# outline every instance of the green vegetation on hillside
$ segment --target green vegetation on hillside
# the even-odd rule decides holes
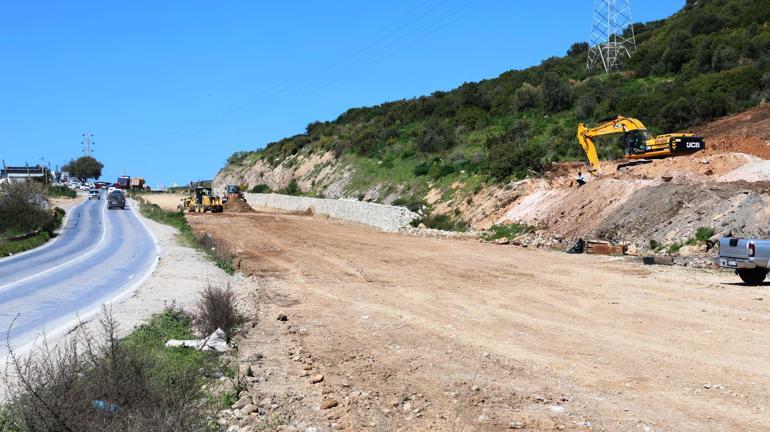
[[[371,188],[380,189],[379,199],[395,194],[409,201],[422,200],[432,188],[443,191],[442,202],[459,192],[461,200],[477,192],[484,183],[508,181],[542,173],[553,162],[584,159],[575,136],[578,122],[591,124],[619,114],[640,118],[654,134],[677,131],[757,105],[770,97],[770,3],[765,0],[688,0],[685,8],[665,20],[634,24],[638,50],[622,72],[606,74],[601,71],[586,71],[588,43],[574,43],[563,57],[552,57],[533,67],[505,72],[497,78],[463,84],[454,90],[363,108],[350,109],[333,121],[309,123],[304,133],[271,143],[261,150],[238,152],[229,157],[227,169],[250,166],[260,160],[274,167],[295,155],[332,151],[343,165],[353,168],[352,178],[346,185],[346,195],[362,197]],[[619,158],[623,153],[616,140],[601,141],[600,157]]]

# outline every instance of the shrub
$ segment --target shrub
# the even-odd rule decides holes
[[[43,202],[42,190],[39,185],[31,183],[13,183],[2,185],[0,189],[0,233],[15,235],[25,234],[48,227],[53,221],[52,213],[42,208]]]
[[[481,238],[487,241],[493,241],[502,238],[512,239],[521,235],[530,233],[535,231],[537,227],[524,224],[512,223],[514,224],[496,224],[480,234]]]
[[[577,106],[577,114],[578,118],[584,119],[591,118],[594,114],[598,104],[595,98],[591,95],[583,95],[578,99]]]
[[[205,335],[209,335],[218,329],[222,329],[230,337],[234,329],[244,322],[244,318],[237,305],[237,300],[229,285],[225,288],[210,285],[203,291],[194,315],[194,325]]]
[[[51,349],[46,343],[27,357],[22,357],[13,351],[9,353],[10,371],[5,374],[9,399],[0,413],[0,424],[4,430],[45,431],[118,431],[167,430],[208,431],[209,427],[206,408],[199,405],[201,398],[201,371],[212,362],[213,356],[193,350],[163,347],[167,337],[190,338],[189,321],[182,315],[173,311],[157,316],[123,340],[117,338],[117,323],[106,309],[98,335],[91,334],[82,327]]]
[[[427,175],[430,171],[431,166],[431,162],[422,162],[415,166],[415,167],[413,171],[415,176],[422,176]]]
[[[297,196],[302,194],[302,190],[300,188],[296,179],[292,179],[287,186],[287,187],[279,191],[279,193],[287,195]]]
[[[696,230],[695,239],[699,241],[704,242],[708,241],[714,234],[715,232],[714,228],[706,227],[700,227]]]
[[[255,193],[270,193],[271,191],[270,187],[266,184],[258,184],[251,188],[250,192]]]
[[[76,191],[65,186],[53,185],[55,186],[49,186],[47,190],[47,195],[53,197],[65,197],[74,198],[77,196]]]
[[[402,206],[407,208],[411,211],[416,213],[422,210],[427,204],[423,199],[415,197],[400,197],[392,202],[392,205],[397,206]]]

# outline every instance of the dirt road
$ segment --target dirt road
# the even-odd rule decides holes
[[[253,276],[253,300],[260,303],[263,319],[242,345],[242,358],[264,355],[253,367],[271,370],[273,380],[264,382],[263,392],[273,399],[273,408],[294,402],[291,415],[341,430],[503,430],[520,427],[527,430],[764,430],[770,425],[770,368],[767,287],[743,287],[733,274],[684,268],[648,267],[622,260],[477,243],[469,241],[429,239],[390,234],[313,217],[259,211],[255,214],[192,215],[189,219],[194,229],[226,240],[243,272]],[[317,409],[322,399],[335,398],[340,405],[327,411]],[[321,384],[309,385],[307,375],[319,372],[325,376]],[[288,314],[288,322],[274,321],[278,312]]]

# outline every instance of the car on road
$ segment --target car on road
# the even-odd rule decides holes
[[[124,194],[120,190],[116,190],[108,194],[108,209],[118,208],[125,209],[126,202]]]
[[[89,192],[89,200],[92,199],[100,199],[101,195],[100,196],[100,191],[96,189],[90,189]]]
[[[737,275],[748,285],[759,285],[766,279],[770,265],[770,239],[747,239],[731,237],[724,237],[720,239],[719,250],[719,254],[714,260],[717,265],[724,268],[734,269]]]

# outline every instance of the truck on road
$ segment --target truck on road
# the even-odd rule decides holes
[[[734,269],[737,275],[748,285],[759,285],[764,281],[768,273],[768,267],[770,259],[770,238],[766,239],[746,239],[731,237],[724,237],[720,239],[719,248],[719,254],[715,259],[715,263],[721,267],[725,268]]]

